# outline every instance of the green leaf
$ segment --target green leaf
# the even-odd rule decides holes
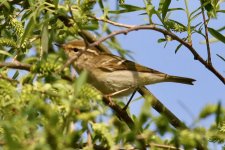
[[[122,7],[120,8],[124,8],[129,11],[134,11],[145,10],[145,8],[135,6],[133,5],[123,4],[118,6]]]
[[[13,76],[12,79],[16,79],[18,77],[19,73],[18,69]]]
[[[124,4],[120,5],[121,8],[125,8],[124,9],[113,11],[107,11],[110,13],[114,14],[118,14],[132,12],[136,11],[145,10],[145,8],[135,6],[131,5]]]
[[[58,6],[59,0],[54,0],[54,4],[56,9],[58,9]]]
[[[48,26],[48,22],[45,22],[43,25],[42,29],[41,38],[41,45],[42,51],[46,54],[48,51],[49,42],[48,44],[49,41],[49,37]]]
[[[8,0],[2,0],[4,1],[0,2],[0,5],[4,5],[6,8],[10,10],[10,4],[6,1]]]
[[[217,109],[217,105],[209,105],[209,104],[205,106],[201,111],[199,115],[199,118],[202,119],[206,118],[211,115],[216,113]]]
[[[213,5],[211,4],[211,0],[201,0],[202,5],[205,5],[205,9],[209,12],[213,10]]]
[[[218,54],[216,54],[218,57],[224,61],[225,61],[225,58]]]
[[[97,30],[99,26],[98,21],[94,20],[90,20],[92,21],[88,24],[82,26],[82,29],[91,30]]]
[[[125,0],[119,0],[119,4],[124,4],[125,2]]]
[[[161,12],[163,7],[163,5],[165,2],[165,0],[160,0],[158,8],[158,11]]]
[[[224,36],[220,33],[214,29],[212,28],[208,28],[208,30],[212,36],[213,36],[222,42],[225,43],[225,36]]]
[[[145,1],[146,9],[146,11],[148,15],[149,19],[149,23],[152,24],[153,23],[152,18],[153,14],[157,14],[156,13],[155,7],[150,3],[152,2],[149,2]]]
[[[33,18],[31,18],[28,23],[25,30],[24,35],[22,37],[20,42],[21,44],[24,43],[25,40],[28,36],[34,27],[35,25],[35,20],[34,22]]]
[[[168,11],[169,6],[171,2],[171,0],[165,0],[164,4],[163,2],[162,13],[162,19],[164,20]]]
[[[221,101],[219,101],[217,106],[216,115],[216,123],[218,126],[221,120],[222,120],[221,117],[222,112]]]
[[[76,81],[74,85],[75,91],[74,89],[75,93],[75,94],[79,93],[83,84],[86,82],[88,73],[85,69],[79,76],[76,80]]]
[[[177,53],[180,48],[181,48],[182,44],[179,44],[175,50],[175,55]]]
[[[159,38],[157,42],[159,43],[166,42],[166,39],[164,38],[160,38],[160,40]]]
[[[2,50],[0,50],[0,54],[5,55],[12,57],[13,55],[6,51]]]

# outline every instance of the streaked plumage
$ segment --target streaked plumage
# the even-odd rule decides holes
[[[79,56],[74,63],[76,69],[79,73],[84,69],[88,71],[89,75],[88,82],[94,86],[104,94],[111,94],[122,90],[129,89],[115,96],[120,96],[127,95],[133,92],[137,88],[145,85],[157,83],[162,82],[174,82],[192,85],[195,80],[190,78],[181,77],[168,75],[164,73],[149,68],[138,64],[133,62],[114,55],[98,51],[96,47],[89,48],[84,51],[84,47],[85,45],[83,41],[79,40],[77,41],[73,41],[63,45],[63,48],[70,58],[75,55]]]

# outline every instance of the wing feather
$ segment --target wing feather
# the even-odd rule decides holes
[[[96,56],[100,58],[97,58],[96,67],[97,67],[102,70],[112,72],[112,71],[123,70],[138,71],[142,72],[146,72],[160,74],[165,74],[163,73],[158,71],[141,65],[133,62],[133,61],[123,59],[120,57],[114,55],[108,54],[102,54],[98,56]],[[104,56],[104,57],[101,56],[105,55]]]

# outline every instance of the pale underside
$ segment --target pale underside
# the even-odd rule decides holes
[[[89,73],[89,77],[88,82],[90,83],[98,89],[104,94],[112,94],[119,91],[123,91],[124,92],[120,92],[113,97],[116,97],[125,96],[130,94],[135,91],[139,87],[146,85],[160,82],[161,80],[165,78],[165,75],[161,75],[157,74],[144,72],[140,73],[141,72],[131,71],[121,70],[110,72],[103,72],[102,69],[100,74],[98,69],[94,70],[93,72],[93,70]]]

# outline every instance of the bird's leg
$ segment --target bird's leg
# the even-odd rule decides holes
[[[132,94],[127,103],[123,109],[124,110],[126,110],[133,98],[137,90],[135,90]]]
[[[132,88],[130,87],[123,89],[119,91],[117,91],[113,93],[108,94],[105,96],[112,97],[119,94],[124,92]]]
[[[114,93],[107,94],[104,96],[109,97],[107,98],[111,101],[110,102],[112,101],[112,97],[119,94],[124,92],[132,88],[130,87],[123,89],[119,91],[114,92]]]

